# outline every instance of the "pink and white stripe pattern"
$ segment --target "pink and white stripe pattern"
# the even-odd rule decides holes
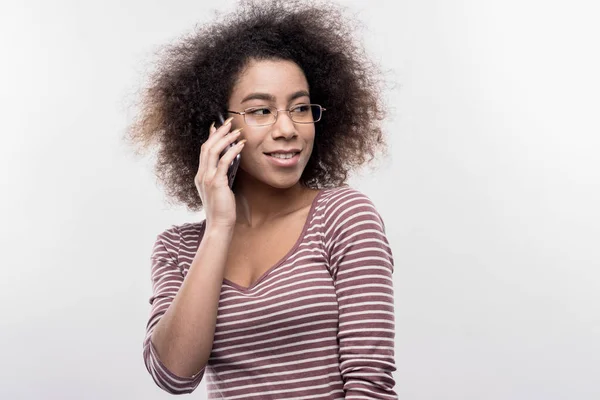
[[[289,253],[249,287],[245,288],[224,279],[221,289],[213,348],[208,364],[195,377],[181,377],[174,374],[162,364],[150,339],[154,327],[169,306],[186,276],[203,234],[204,223],[189,223],[169,228],[158,236],[151,256],[153,293],[150,299],[151,308],[144,345],[144,362],[154,381],[161,389],[174,394],[192,393],[205,375],[209,399],[397,399],[392,371],[396,371],[394,353],[395,323],[394,312],[393,259],[382,219],[369,198],[355,189],[344,186],[338,188],[322,189],[314,200],[302,233]]]

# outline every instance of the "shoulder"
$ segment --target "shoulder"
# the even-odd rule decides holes
[[[320,205],[321,209],[323,233],[326,247],[336,246],[336,243],[345,242],[349,240],[354,240],[365,239],[372,236],[380,237],[385,235],[385,226],[381,216],[371,199],[364,193],[357,189],[347,186],[342,186],[325,190],[321,195]]]
[[[166,253],[170,258],[177,259],[181,248],[184,247],[190,247],[199,242],[204,232],[205,220],[202,221],[191,223],[174,224],[157,234],[155,244],[153,255],[161,252]]]
[[[383,225],[383,221],[375,205],[368,195],[357,189],[346,185],[334,188],[325,189],[321,197],[321,207],[322,207],[326,225],[331,225],[342,222],[344,216],[349,217],[361,215],[373,218]]]

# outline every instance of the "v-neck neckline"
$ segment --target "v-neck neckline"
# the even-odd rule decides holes
[[[287,253],[278,261],[266,271],[248,287],[244,287],[225,278],[223,279],[223,283],[235,288],[244,293],[248,292],[255,288],[260,283],[275,269],[285,262],[293,253],[295,253],[299,246],[303,241],[315,211],[317,202],[320,197],[324,193],[325,189],[320,189],[312,201],[311,206],[303,226],[303,228],[298,238],[295,243]]]

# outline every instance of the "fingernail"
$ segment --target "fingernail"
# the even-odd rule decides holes
[[[242,146],[248,141],[245,139],[242,140],[237,143],[241,146]]]
[[[231,133],[235,135],[236,135],[240,133],[241,132],[243,128],[239,128],[235,130]]]
[[[215,122],[213,122],[210,127],[211,132],[213,130],[215,126]]]
[[[231,123],[231,122],[234,118],[235,117],[231,117],[229,118],[225,121],[223,125],[227,125],[227,124]]]

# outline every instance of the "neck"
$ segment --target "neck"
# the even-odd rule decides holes
[[[246,179],[236,180],[235,191],[237,220],[236,224],[251,228],[259,227],[280,217],[285,216],[295,211],[305,203],[307,194],[310,190],[298,183],[289,188],[282,189],[276,188],[255,180],[250,181]]]

